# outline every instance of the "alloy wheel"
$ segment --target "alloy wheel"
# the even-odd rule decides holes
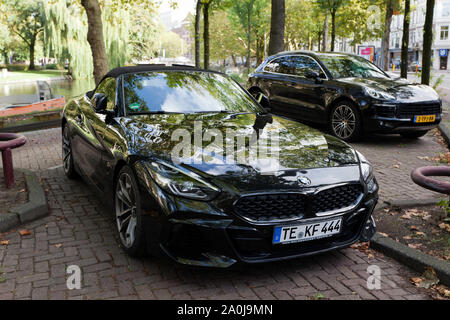
[[[127,248],[133,247],[136,237],[137,215],[137,208],[135,196],[135,191],[130,177],[128,173],[122,173],[119,178],[117,183],[116,190],[115,205],[117,226],[122,244]]]
[[[332,117],[332,127],[334,132],[338,137],[342,139],[346,139],[350,137],[355,131],[356,127],[356,116],[352,108],[346,105],[339,105],[335,110]]]

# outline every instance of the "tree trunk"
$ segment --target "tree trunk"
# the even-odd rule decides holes
[[[389,68],[389,55],[390,35],[390,31],[394,7],[394,0],[386,0],[386,12],[385,27],[384,34],[382,42],[382,67],[386,72]]]
[[[237,60],[235,55],[233,53],[231,56],[233,63],[233,67],[236,67],[237,65]]]
[[[271,17],[271,25],[269,47],[269,56],[273,55],[280,52],[284,50],[284,43],[285,21],[285,0],[272,0]]]
[[[252,4],[248,4],[247,17],[248,28],[247,33],[248,33],[247,42],[248,47],[247,50],[247,60],[246,62],[247,72],[250,73],[251,61],[251,17],[252,11],[250,5]]]
[[[85,9],[87,15],[88,21],[88,28],[87,39],[90,45],[92,53],[93,60],[94,70],[93,74],[95,79],[96,84],[98,84],[102,78],[108,71],[108,60],[104,38],[103,33],[103,28],[101,16],[101,10],[99,4],[97,0],[81,0],[81,4]]]
[[[325,53],[327,51],[328,45],[328,40],[329,24],[329,20],[328,15],[326,15],[324,23],[323,36],[322,49]]]
[[[30,39],[29,51],[30,61],[30,62],[28,70],[35,70],[35,51],[36,35],[33,35],[32,39]]]
[[[321,42],[322,32],[319,32],[317,36],[318,36],[318,44],[317,42],[318,48],[319,53],[321,50]]]
[[[201,68],[200,49],[200,34],[201,14],[202,4],[201,0],[197,0],[196,12],[195,19],[195,65],[197,68]]]
[[[8,53],[6,50],[4,51],[2,51],[3,59],[4,59],[4,63],[5,65],[9,64]]]
[[[333,52],[335,51],[335,47],[336,29],[336,9],[332,9],[331,14],[332,31],[331,32],[331,51]]]
[[[426,14],[424,27],[423,44],[423,48],[422,71],[422,84],[430,85],[431,61],[432,52],[433,34],[433,18],[434,14],[435,0],[427,0],[426,7]]]
[[[407,77],[408,59],[409,37],[410,15],[410,0],[405,0],[405,11],[404,15],[403,32],[402,41],[401,62],[401,77],[406,79]]]
[[[204,40],[204,69],[209,69],[210,48],[209,39],[210,41],[209,30],[209,6],[210,4],[211,3],[207,2],[203,4],[203,8],[204,28],[203,36]]]

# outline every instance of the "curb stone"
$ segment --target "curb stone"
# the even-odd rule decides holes
[[[442,198],[415,199],[402,199],[390,201],[387,201],[379,202],[375,208],[374,211],[382,210],[383,209],[389,207],[411,208],[420,206],[424,206],[435,205],[441,201],[442,199],[446,199],[445,198],[444,194]]]
[[[448,145],[450,146],[450,123],[448,126],[444,121],[439,124],[438,128],[440,131],[443,137],[447,144]]]
[[[0,232],[5,232],[20,225],[43,217],[48,214],[48,207],[45,192],[35,173],[27,170],[19,169],[18,172],[23,172],[28,191],[29,202],[14,208],[10,209],[8,213],[0,215]]]
[[[424,273],[426,267],[432,267],[435,271],[441,283],[447,286],[450,286],[450,263],[439,260],[431,256],[411,248],[388,237],[386,237],[378,233],[376,233],[369,244],[372,248],[385,254],[421,273]]]
[[[404,264],[421,273],[423,273],[426,267],[430,266],[435,270],[440,282],[450,287],[450,263],[445,261],[439,260],[427,254],[423,253],[418,250],[411,248],[388,237],[386,237],[377,232],[370,242],[370,246],[374,249],[386,255],[391,257]],[[408,208],[420,206],[433,205],[437,204],[440,200],[439,197],[434,199],[412,200],[399,200],[378,204],[374,211],[381,210],[388,207],[393,207]]]

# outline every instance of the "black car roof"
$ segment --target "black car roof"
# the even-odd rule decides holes
[[[103,77],[106,78],[111,77],[116,78],[124,74],[128,74],[144,72],[161,71],[168,71],[172,70],[183,71],[201,71],[206,72],[209,70],[199,69],[192,66],[184,65],[179,65],[167,66],[163,64],[150,64],[148,65],[141,65],[135,66],[119,67],[111,70]]]

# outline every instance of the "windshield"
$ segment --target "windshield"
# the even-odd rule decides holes
[[[164,113],[200,113],[219,112],[242,113],[259,113],[264,111],[239,85],[232,80],[220,74],[206,72],[182,71],[167,71],[163,72],[155,72],[124,75],[124,98],[127,114]]]
[[[361,78],[389,78],[386,74],[373,64],[364,58],[355,56],[334,54],[335,55],[327,54],[318,54],[322,63],[326,66],[334,78],[338,79],[341,78],[348,78],[352,77]]]

